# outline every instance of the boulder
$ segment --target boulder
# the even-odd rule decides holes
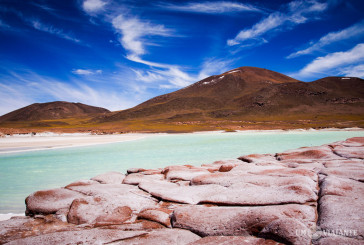
[[[308,229],[316,225],[316,212],[315,207],[306,205],[288,204],[286,205],[267,206],[257,207],[210,207],[196,206],[176,208],[173,213],[171,218],[172,222],[172,227],[190,230],[195,233],[201,236],[246,236],[255,234],[260,232],[268,225],[275,220],[282,219],[292,218],[300,222]]]
[[[77,229],[73,224],[69,224],[61,221],[52,215],[43,216],[37,215],[37,218],[23,217],[16,217],[0,222],[0,244],[2,244],[15,240],[27,237],[34,236],[56,232],[60,231],[73,230]]]
[[[138,219],[144,219],[152,221],[157,222],[167,227],[171,227],[170,216],[172,212],[172,210],[167,209],[163,208],[159,208],[157,209],[148,209],[144,210],[138,214]]]
[[[72,183],[67,185],[67,186],[64,187],[67,189],[69,189],[69,187],[76,186],[92,185],[97,184],[101,184],[97,181],[93,180],[80,180],[78,181],[72,182]]]
[[[118,205],[117,200],[106,200],[102,198],[98,197],[88,197],[74,200],[70,208],[67,218],[68,222],[76,225],[83,224],[96,224],[94,223],[103,224],[121,224],[131,218],[132,212],[130,208],[126,206]]]
[[[167,167],[163,170],[163,174],[164,174],[166,179],[169,180],[191,180],[193,177],[205,174],[210,173],[207,169],[185,165],[186,166],[171,166]]]
[[[299,221],[295,219],[289,218],[283,219],[277,219],[273,221],[263,228],[263,229],[259,234],[259,236],[272,239],[281,242],[285,244],[291,244],[310,245],[312,236],[311,231],[304,224]],[[302,230],[301,234],[297,232]]]
[[[106,172],[108,173],[101,174],[96,176],[90,179],[99,182],[102,184],[120,184],[122,183],[124,178],[125,178],[125,175],[119,172]]]
[[[127,175],[123,181],[123,184],[135,185],[139,185],[140,182],[145,181],[162,180],[164,179],[164,175],[160,174],[151,175],[147,175],[139,173],[133,173],[128,175]]]
[[[151,197],[151,195],[141,190],[135,186],[123,184],[99,184],[98,185],[74,186],[69,188],[73,190],[89,196],[100,198],[103,200],[103,203],[109,203],[115,206],[126,206],[130,207],[133,211],[138,212],[146,208],[152,208],[157,207],[157,200]]]
[[[26,205],[26,215],[45,214],[52,214],[56,212],[61,209],[68,209],[73,201],[75,199],[84,197],[84,195],[80,193],[71,190],[60,188],[55,189],[45,190],[35,192],[27,197],[25,201]]]
[[[363,224],[364,216],[364,212],[358,210],[364,210],[364,201],[361,197],[362,195],[354,197],[349,196],[326,195],[320,198],[319,205],[319,215],[318,224],[322,230],[348,230],[355,231],[356,236],[355,234],[354,238],[364,238],[364,228]]]

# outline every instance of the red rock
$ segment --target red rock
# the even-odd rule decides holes
[[[251,236],[207,236],[196,241],[188,244],[189,245],[217,245],[215,244],[224,245],[275,245],[282,244],[271,240],[266,240],[262,238],[259,238]]]
[[[263,228],[275,220],[291,218],[295,219],[303,224],[309,229],[316,225],[316,214],[315,207],[305,205],[290,204],[284,205],[254,207],[210,207],[196,206],[176,208],[172,215],[172,226],[175,228],[187,229],[202,236],[245,236],[255,234],[263,230]]]
[[[61,245],[78,244],[107,244],[116,241],[121,241],[127,239],[134,238],[138,236],[143,236],[148,234],[148,232],[142,231],[121,231],[113,229],[84,229],[86,230],[56,232],[48,234],[37,236],[29,237],[12,241],[7,244],[14,245],[18,245],[22,244],[27,245],[53,244]]]
[[[52,215],[45,216],[41,216],[35,219],[27,217],[16,217],[9,220],[3,221],[0,222],[0,244],[2,244],[15,240],[27,237],[34,236],[39,236],[39,235],[68,230],[77,229],[73,224],[69,224],[61,221],[56,218]]]
[[[172,210],[167,209],[163,208],[159,208],[157,209],[150,209],[144,210],[138,214],[138,219],[144,219],[157,222],[167,227],[171,227],[170,216],[170,215],[172,212]]]
[[[96,184],[100,184],[99,182],[92,180],[80,180],[78,181],[72,182],[72,183],[67,185],[67,186],[64,187],[67,189],[69,189],[69,187],[76,186],[91,185]]]
[[[334,176],[344,178],[348,178],[364,182],[364,167],[354,167],[350,168],[344,167],[333,167],[331,168],[323,169],[318,173],[329,176]]]
[[[363,224],[364,216],[364,212],[360,212],[364,209],[364,200],[361,198],[363,193],[359,196],[355,197],[347,196],[326,195],[320,198],[319,205],[319,217],[318,224],[322,230],[351,230],[356,232],[356,236],[354,238],[362,239],[364,236],[364,228]]]
[[[351,197],[354,199],[363,195],[364,193],[364,184],[358,181],[350,180],[352,179],[347,179],[339,178],[334,176],[330,176],[321,181],[322,182],[320,192],[321,196],[329,195],[333,195]]]
[[[238,158],[240,160],[247,163],[264,162],[275,162],[277,161],[275,157],[271,154],[249,154],[251,155],[242,156]]]
[[[146,170],[143,168],[129,168],[127,171],[128,175],[129,174],[137,173],[142,172]]]
[[[75,198],[83,198],[85,196],[75,191],[61,188],[57,188],[59,189],[54,189],[38,191],[34,193],[27,197],[25,201],[26,203],[26,215],[43,214],[52,214],[56,212],[61,209],[68,209]]]
[[[311,231],[303,224],[299,221],[295,219],[289,218],[283,219],[277,219],[273,221],[266,226],[264,228],[259,234],[259,236],[279,241],[285,244],[291,244],[310,245],[312,236]],[[301,233],[306,235],[302,235],[297,231],[304,231]]]
[[[159,230],[155,230],[151,231],[144,235],[134,237],[126,240],[118,241],[117,245],[118,244],[123,245],[138,244],[142,245],[143,244],[157,244],[155,245],[164,244],[168,245],[171,244],[179,244],[183,245],[184,244],[188,244],[197,240],[201,238],[197,235],[189,231],[180,229],[157,229]]]
[[[147,193],[141,190],[135,186],[123,184],[103,184],[99,185],[78,186],[70,187],[72,190],[77,191],[88,196],[96,197],[100,197],[104,200],[105,204],[111,203],[117,206],[126,206],[130,207],[133,211],[138,212],[146,208],[152,208],[157,207],[157,201],[153,198]]]
[[[102,184],[120,184],[122,183],[124,178],[125,178],[125,175],[119,172],[106,172],[108,173],[101,174],[90,179],[92,180],[100,182]]]
[[[340,145],[336,145],[333,149],[333,152],[338,155],[345,158],[353,158],[364,159],[364,146],[358,147],[348,147]]]
[[[279,160],[305,160],[303,159],[312,160],[328,160],[343,159],[339,156],[338,156],[332,152],[331,148],[328,146],[322,145],[324,146],[308,147],[303,147],[298,149],[286,151],[282,153],[277,153],[275,157]]]
[[[305,176],[295,176],[297,175],[289,176],[280,176],[260,175],[250,174],[228,173],[212,173],[214,174],[203,175],[195,177],[191,180],[191,185],[196,185],[215,184],[224,186],[228,187],[234,184],[241,183],[248,183],[260,186],[270,187],[275,186],[291,185],[293,184],[308,185],[314,191],[318,190],[317,183],[310,178]]]
[[[217,185],[190,186],[181,186],[177,184],[165,181],[154,181],[152,182],[148,181],[144,181],[139,184],[139,188],[150,193],[152,195],[163,200],[181,203],[194,204],[198,204],[205,196],[209,196],[214,194],[217,192],[225,190],[225,188],[221,186]]]
[[[123,224],[126,220],[131,219],[132,211],[129,207],[125,206],[118,205],[117,201],[111,202],[110,200],[106,200],[99,197],[88,197],[74,200],[70,208],[67,218],[68,222],[76,225],[83,224],[93,224],[97,223],[106,224]]]
[[[147,175],[139,173],[133,173],[128,175],[127,175],[123,181],[123,184],[135,185],[139,185],[140,182],[145,181],[162,180],[164,179],[164,175],[160,174],[151,175]]]
[[[335,244],[340,245],[363,245],[363,241],[361,238],[360,240],[348,237],[335,236],[333,237],[326,237],[322,238],[316,242],[315,242],[312,244],[319,245],[331,245]]]
[[[285,177],[284,176],[290,177],[297,176],[306,176],[310,178],[314,181],[316,182],[318,181],[318,177],[315,171],[306,169],[301,169],[283,168],[280,168],[276,169],[271,169],[259,171],[251,171],[248,173],[259,175],[279,176]]]

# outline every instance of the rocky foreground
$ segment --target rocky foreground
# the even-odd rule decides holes
[[[255,154],[241,157],[236,160],[220,161],[198,167],[190,166],[172,166],[161,169],[148,170],[135,168],[128,170],[126,175],[116,172],[105,173],[88,180],[81,180],[70,184],[63,188],[35,192],[26,198],[26,217],[17,217],[0,223],[0,243],[17,244],[187,244],[195,245],[206,244],[364,244],[364,138],[352,138],[345,141],[316,147],[307,147],[276,154]]]

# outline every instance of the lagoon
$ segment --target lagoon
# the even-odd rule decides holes
[[[232,133],[213,132],[207,133],[177,134],[158,134],[152,135],[132,141],[88,146],[25,152],[20,153],[0,154],[0,214],[13,213],[23,213],[25,209],[24,201],[27,196],[37,190],[61,187],[80,179],[88,179],[96,175],[109,171],[117,171],[125,173],[127,169],[132,167],[151,168],[157,168],[172,165],[181,165],[185,164],[198,165],[219,160],[236,158],[242,155],[257,153],[274,153],[305,146],[315,146],[342,140],[352,137],[364,136],[364,131],[346,131],[340,130],[318,131],[314,130],[302,131],[243,131]]]

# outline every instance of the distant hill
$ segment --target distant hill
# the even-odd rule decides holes
[[[41,103],[35,103],[30,105],[11,112],[0,117],[0,122],[13,122],[34,121],[47,120],[62,119],[70,117],[77,117],[96,114],[102,113],[106,113],[111,112],[104,108],[91,106],[80,103],[73,103],[61,101],[55,101],[57,102]]]
[[[98,122],[108,122],[137,119],[190,120],[230,119],[243,118],[250,116],[287,116],[304,114],[314,117],[323,114],[335,115],[343,113],[364,114],[364,80],[359,78],[328,77],[312,82],[303,82],[270,70],[252,67],[242,67],[221,74],[209,77],[180,90],[153,98],[131,109],[110,113],[98,118]]]

